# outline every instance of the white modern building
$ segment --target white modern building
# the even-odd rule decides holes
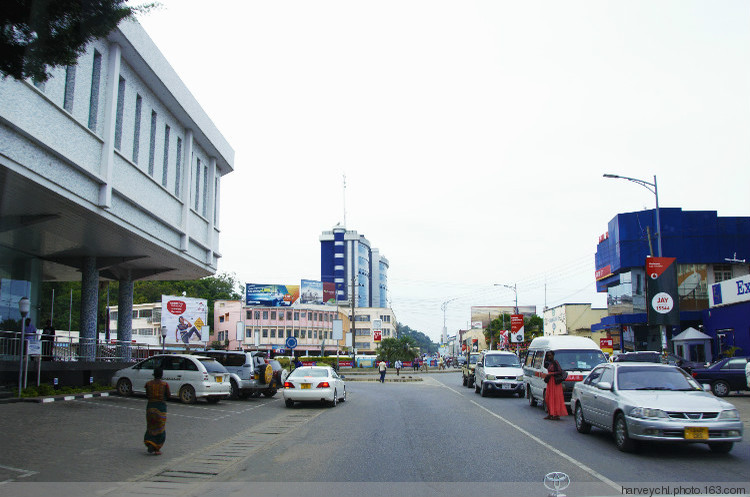
[[[594,324],[599,323],[602,318],[608,315],[608,311],[606,308],[600,309],[592,308],[591,304],[583,303],[568,303],[545,309],[543,316],[544,330],[544,336],[559,335],[571,335],[584,336],[594,339],[598,344],[598,339],[606,337],[606,333],[602,332],[592,332],[591,328]]]
[[[118,339],[131,342],[132,326],[132,300],[133,282],[140,279],[195,279],[216,273],[219,250],[219,220],[220,178],[233,171],[234,151],[137,21],[125,21],[105,38],[92,42],[75,66],[51,69],[51,78],[44,84],[0,78],[0,308],[0,315],[18,320],[17,301],[25,296],[32,300],[32,319],[38,323],[48,316],[39,316],[41,281],[82,281],[81,340],[96,339],[98,287],[101,280],[119,281]]]

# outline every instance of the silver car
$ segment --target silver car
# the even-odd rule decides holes
[[[725,453],[731,450],[734,443],[742,441],[743,427],[738,411],[733,405],[704,391],[700,384],[678,367],[669,365],[645,363],[613,363],[601,365],[592,370],[586,380],[575,385],[572,396],[571,405],[574,411],[576,428],[581,433],[589,433],[592,426],[613,432],[616,445],[621,451],[631,451],[637,448],[638,441],[707,443],[711,451]]]

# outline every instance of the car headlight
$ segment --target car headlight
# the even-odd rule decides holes
[[[516,377],[516,381],[523,381],[524,377],[523,375],[519,375]]]
[[[663,410],[650,408],[636,407],[630,411],[630,416],[638,418],[668,418],[668,415]]]
[[[731,409],[729,410],[723,410],[719,415],[718,419],[725,420],[738,420],[740,419],[738,411],[735,409]]]
[[[496,379],[495,375],[489,374],[486,377],[487,380],[494,380]]]

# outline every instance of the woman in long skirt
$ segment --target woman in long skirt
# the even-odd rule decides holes
[[[548,411],[548,415],[544,419],[559,420],[561,416],[567,416],[567,408],[565,404],[563,391],[562,378],[563,371],[559,363],[554,358],[554,352],[550,351],[546,353],[545,362],[547,365],[547,373],[545,377],[546,384],[545,397],[545,401]],[[560,379],[560,383],[556,382],[556,378]]]
[[[147,448],[148,452],[157,455],[161,455],[160,450],[164,443],[166,438],[166,433],[165,429],[167,413],[166,401],[170,396],[169,384],[162,380],[163,372],[163,368],[157,367],[154,371],[154,379],[147,382],[145,386],[147,399],[148,400],[146,416],[147,420],[147,429],[144,436],[144,442]]]

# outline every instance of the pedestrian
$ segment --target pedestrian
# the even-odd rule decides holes
[[[296,358],[294,362],[295,369],[303,367],[303,364],[299,358]]]
[[[429,359],[426,357],[422,359],[421,363],[422,367],[425,372],[429,372]]]
[[[378,366],[379,371],[380,375],[380,383],[384,383],[387,368],[386,363],[382,360],[381,360]]]
[[[545,366],[547,370],[544,380],[546,384],[545,395],[545,402],[547,407],[548,413],[544,419],[555,420],[559,420],[561,416],[567,415],[567,408],[565,404],[563,392],[563,371],[558,361],[555,360],[553,351],[547,351],[545,358]]]
[[[413,357],[412,363],[413,371],[415,371],[415,372],[419,370],[419,359],[415,357],[414,359]]]
[[[43,328],[41,340],[42,340],[42,353],[44,361],[51,361],[53,358],[53,351],[55,335],[55,330],[52,325],[51,320],[48,319],[44,328]]]
[[[166,433],[165,429],[167,414],[166,400],[170,398],[170,391],[168,383],[162,380],[163,370],[161,367],[156,367],[153,373],[154,378],[145,384],[146,396],[148,401],[146,414],[147,422],[147,429],[144,436],[144,442],[149,453],[156,455],[162,455],[160,450],[164,443],[166,438]]]
[[[395,367],[397,374],[397,376],[400,376],[400,370],[402,367],[402,361],[397,359],[395,362]]]
[[[35,341],[37,338],[37,329],[33,324],[30,317],[26,317],[24,324],[24,344],[25,352],[28,354],[29,341]]]

